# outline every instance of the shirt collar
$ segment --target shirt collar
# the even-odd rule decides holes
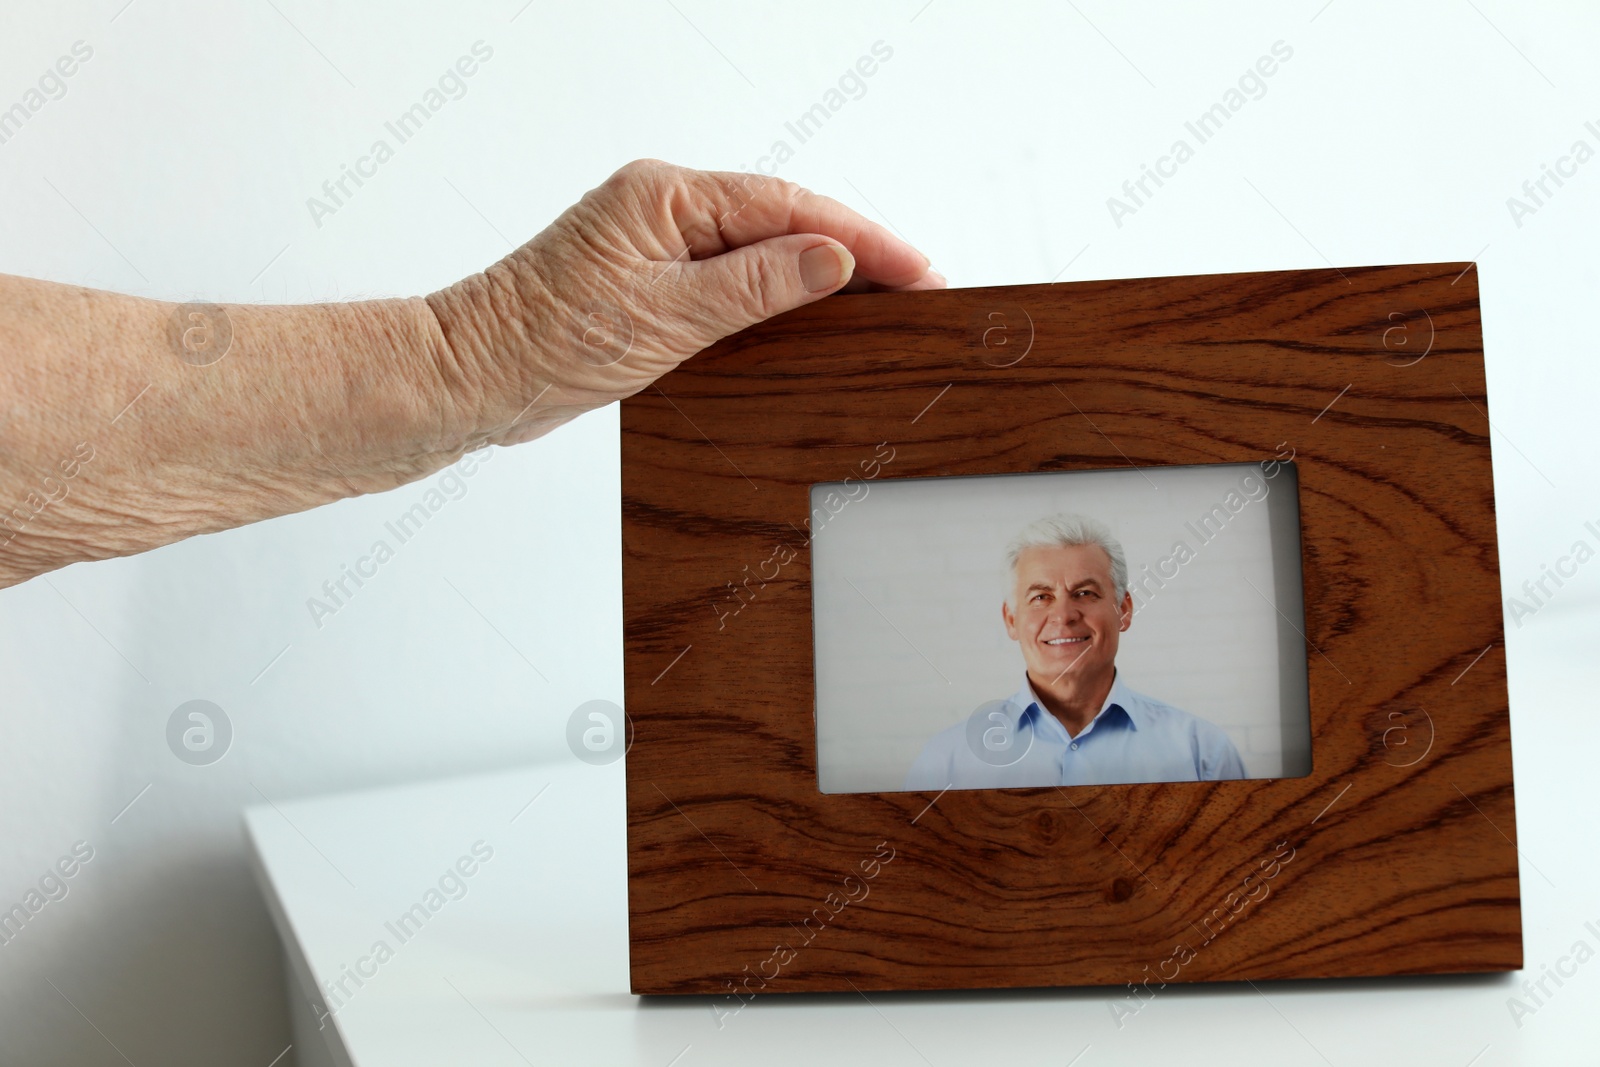
[[[1138,694],[1124,683],[1121,673],[1119,668],[1114,674],[1113,683],[1101,708],[1089,725],[1094,726],[1114,706],[1121,710],[1130,727],[1136,730],[1141,726],[1144,709]],[[1011,724],[1015,729],[1030,712],[1035,714],[1047,712],[1038,698],[1025,671],[1022,685],[1008,703],[1007,709]]]

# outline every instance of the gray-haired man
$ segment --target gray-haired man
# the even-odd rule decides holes
[[[1008,635],[1019,644],[1026,668],[1022,687],[1009,699],[984,705],[974,715],[934,736],[912,766],[905,789],[979,788],[1240,779],[1246,774],[1235,746],[1222,729],[1175,707],[1135,692],[1123,682],[1115,664],[1120,634],[1131,626],[1133,606],[1123,548],[1102,523],[1082,516],[1055,515],[1030,524],[1007,549],[1012,583],[1001,612]]]

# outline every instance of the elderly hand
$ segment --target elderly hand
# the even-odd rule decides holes
[[[637,393],[698,351],[757,322],[839,291],[931,289],[946,284],[919,251],[839,203],[783,180],[747,174],[690,170],[654,160],[640,160],[620,169],[526,245],[484,272],[430,297],[462,384],[473,392],[485,439],[502,445],[527,440],[583,412]]]
[[[782,180],[641,161],[624,167],[530,242],[488,270],[429,297],[304,306],[228,305],[188,306],[0,275],[0,321],[9,343],[0,361],[0,588],[70,563],[123,555],[417,480],[487,442],[509,444],[530,439],[585,411],[634,394],[719,338],[841,289],[926,289],[945,285],[920,253],[847,208]]]

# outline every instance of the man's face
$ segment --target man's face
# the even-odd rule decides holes
[[[1120,633],[1131,625],[1132,595],[1125,592],[1120,603],[1114,597],[1110,557],[1100,546],[1029,547],[1019,555],[1011,605],[1001,606],[1008,635],[1019,643],[1029,673],[1036,682],[1049,686],[1070,672],[1096,674],[1114,663]]]

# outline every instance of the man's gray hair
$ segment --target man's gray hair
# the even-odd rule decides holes
[[[1123,548],[1107,526],[1094,518],[1080,515],[1058,514],[1033,521],[1010,542],[1006,554],[1009,579],[1006,600],[1014,608],[1013,599],[1018,559],[1024,550],[1035,547],[1067,547],[1091,545],[1101,548],[1109,557],[1115,600],[1120,603],[1128,589],[1128,568]]]

